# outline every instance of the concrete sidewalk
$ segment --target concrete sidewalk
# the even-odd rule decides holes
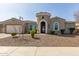
[[[73,56],[79,55],[79,47],[8,47],[0,46],[0,56],[72,56],[75,55]]]

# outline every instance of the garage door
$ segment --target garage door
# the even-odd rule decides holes
[[[20,25],[7,25],[6,28],[6,33],[11,33],[15,32],[18,33],[22,33],[22,26]]]

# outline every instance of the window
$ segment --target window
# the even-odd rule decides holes
[[[59,24],[55,23],[55,30],[58,30],[58,25]]]
[[[30,30],[36,29],[36,26],[33,24],[30,25]]]
[[[59,23],[57,22],[55,22],[53,27],[55,31],[56,29],[56,31],[59,30]]]
[[[30,25],[30,30],[32,30],[32,25]]]
[[[36,29],[35,24],[34,26],[33,24],[32,29]]]

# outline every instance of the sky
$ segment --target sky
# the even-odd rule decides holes
[[[22,16],[24,20],[35,20],[36,18],[36,13],[41,12],[47,12],[51,13],[51,17],[56,16],[63,18],[67,20],[71,20],[71,21],[75,19],[74,14],[75,12],[79,10],[79,4],[75,3],[74,4],[72,3],[68,4],[70,3],[5,3],[7,4],[3,3],[5,4],[0,4],[0,21],[2,21],[12,18],[12,17],[19,18],[19,16]]]

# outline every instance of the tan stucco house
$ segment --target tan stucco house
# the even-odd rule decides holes
[[[11,32],[23,33],[27,32],[27,31],[32,29],[35,28],[38,30],[38,33],[51,33],[53,31],[57,31],[55,32],[60,33],[61,28],[62,29],[65,29],[65,33],[69,33],[69,28],[76,28],[76,22],[74,21],[66,21],[66,20],[62,18],[57,16],[53,17],[52,17],[50,13],[46,12],[38,12],[40,13],[36,13],[36,19],[37,17],[36,21],[37,19],[36,23],[35,21],[26,21],[28,20],[24,21],[23,19],[23,21],[19,19],[13,18],[9,19],[5,21],[0,22],[0,32],[3,33],[13,33]]]
[[[37,26],[36,22],[32,21],[23,21],[19,19],[13,18],[7,20],[6,21],[0,22],[0,32],[3,33],[14,33],[12,32],[21,33],[25,33],[32,28],[29,27],[33,27],[34,24],[35,28]]]
[[[51,14],[47,12],[40,12],[36,14],[37,18],[38,30],[39,33],[52,33],[50,32],[54,31],[58,33],[60,33],[61,28],[62,29],[65,29],[65,33],[69,33],[69,28],[75,28],[75,22],[73,21],[66,21],[66,20],[62,18],[57,16],[53,17],[51,17]]]

